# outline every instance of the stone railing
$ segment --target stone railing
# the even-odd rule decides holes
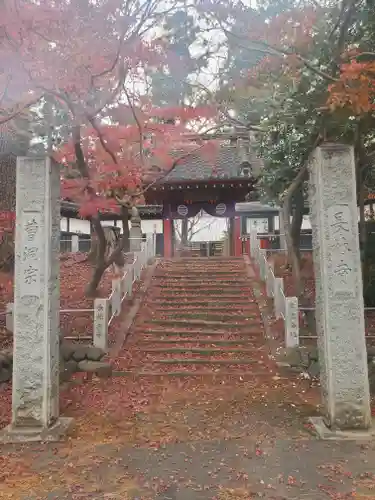
[[[250,235],[250,253],[253,261],[258,269],[261,280],[265,282],[267,297],[272,298],[274,306],[274,312],[276,319],[282,318],[284,322],[284,329],[285,347],[289,348],[294,347],[299,345],[299,323],[298,298],[285,296],[284,289],[284,282],[283,278],[275,277],[273,264],[267,260],[267,250],[260,248],[258,237],[256,232],[252,231]]]
[[[155,257],[155,234],[151,234],[146,236],[146,241],[142,242],[141,247],[141,251],[134,253],[134,258],[133,263],[128,265],[124,274],[121,278],[112,281],[112,292],[108,298],[95,299],[94,304],[94,318],[93,341],[94,346],[104,349],[108,349],[108,330],[111,323],[115,317],[120,315],[123,301],[126,297],[131,298],[133,291],[133,287],[136,281],[140,279],[142,270],[147,266],[149,261]]]
[[[155,257],[155,234],[149,234],[141,244],[141,250],[134,253],[134,259],[132,263],[127,265],[124,275],[120,278],[112,280],[112,292],[108,298],[94,299],[94,309],[62,309],[59,313],[93,313],[94,317],[93,324],[93,333],[92,342],[95,347],[99,347],[105,351],[108,347],[108,333],[109,327],[114,318],[120,315],[123,301],[132,296],[134,283],[139,280],[143,269],[148,265],[149,261]],[[13,332],[14,328],[13,311],[13,303],[8,303],[6,313],[6,326],[8,330]],[[81,337],[65,337],[69,340],[77,339],[86,340],[91,338]]]

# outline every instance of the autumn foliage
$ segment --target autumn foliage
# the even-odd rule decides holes
[[[87,176],[75,175],[76,167],[76,151],[74,141],[70,140],[53,155],[58,162],[67,166],[67,175],[63,182],[63,196],[81,204],[80,216],[91,216],[98,212],[111,211],[117,213],[124,202],[128,207],[144,203],[144,195],[150,187],[167,173],[189,153],[198,151],[203,155],[216,150],[213,142],[200,143],[189,139],[185,123],[211,116],[213,110],[200,108],[182,108],[180,109],[151,110],[147,113],[137,109],[133,111],[137,114],[137,123],[133,125],[99,125],[81,128],[81,147],[87,166]],[[176,122],[172,124],[165,123],[172,112]]]
[[[111,102],[122,86],[125,76],[133,73],[140,62],[146,60],[150,62],[154,60],[158,50],[143,41],[141,35],[154,12],[150,12],[147,19],[142,18],[142,8],[147,9],[146,5],[130,1],[124,6],[122,0],[109,0],[94,3],[87,0],[78,0],[74,2],[55,2],[47,0],[37,3],[26,0],[5,0],[0,7],[1,31],[0,60],[2,96],[1,110],[2,120],[6,120],[20,109],[38,100],[49,93],[53,95],[65,106],[70,106],[72,112],[84,114],[89,113],[93,116]]]
[[[341,65],[340,79],[329,87],[330,94],[329,103],[331,109],[348,107],[355,115],[361,115],[375,111],[375,61],[359,62],[356,58],[361,55],[358,51],[351,51],[348,55],[351,59]],[[372,54],[373,58],[375,58],[375,54]]]

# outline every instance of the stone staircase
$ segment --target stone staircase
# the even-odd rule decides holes
[[[145,301],[135,322],[128,347],[129,353],[126,369],[135,375],[197,376],[214,375],[258,375],[269,374],[262,322],[257,303],[256,303],[243,259],[207,258],[183,258],[176,260],[162,262],[158,267]]]

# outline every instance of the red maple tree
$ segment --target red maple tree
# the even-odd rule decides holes
[[[30,0],[5,0],[0,7],[0,124],[5,123],[44,99],[53,99],[55,107],[63,109],[67,116],[70,139],[55,154],[56,159],[73,168],[75,176],[63,182],[64,195],[80,204],[82,216],[89,218],[99,241],[98,261],[88,292],[94,294],[106,267],[121,259],[122,252],[128,248],[128,226],[129,208],[140,202],[146,189],[175,165],[178,159],[172,152],[178,148],[183,157],[191,149],[202,149],[201,145],[185,140],[185,134],[192,122],[212,117],[213,111],[207,108],[202,109],[186,108],[157,110],[153,108],[151,100],[138,90],[144,79],[144,68],[158,65],[165,60],[166,54],[162,43],[146,41],[147,36],[163,16],[159,1],[117,0],[104,0],[97,2],[78,0],[74,2],[46,0],[36,3]],[[100,213],[109,210],[121,213],[124,230],[122,239],[108,257],[104,232],[100,220]]]
[[[80,215],[89,218],[93,224],[99,243],[96,266],[93,278],[88,287],[88,294],[94,294],[105,269],[114,263],[123,266],[122,252],[129,252],[129,232],[128,221],[131,207],[144,203],[144,195],[149,188],[164,176],[190,153],[199,151],[203,154],[212,154],[215,144],[209,141],[202,143],[188,139],[186,124],[203,117],[205,111],[198,108],[182,108],[178,116],[184,116],[184,120],[178,120],[177,110],[173,110],[178,121],[171,124],[160,122],[161,116],[169,116],[172,110],[152,110],[148,113],[139,113],[136,123],[128,126],[97,124],[93,127],[75,127],[72,138],[54,155],[58,161],[67,165],[69,175],[69,167],[79,174],[63,180],[63,196],[80,204]],[[105,212],[120,213],[123,229],[121,240],[109,255],[105,252],[105,234],[100,222],[100,214]],[[157,113],[159,122],[154,122]]]

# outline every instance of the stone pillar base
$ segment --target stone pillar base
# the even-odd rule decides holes
[[[0,433],[0,444],[12,444],[34,442],[57,442],[62,440],[73,424],[73,418],[65,417],[60,417],[52,426],[47,428],[33,427],[15,427],[11,424],[5,428]]]
[[[309,423],[311,424],[319,439],[326,440],[333,440],[340,441],[344,440],[351,441],[369,441],[374,439],[375,435],[375,428],[374,426],[367,430],[336,430],[328,428],[325,423],[323,417],[309,417]]]

